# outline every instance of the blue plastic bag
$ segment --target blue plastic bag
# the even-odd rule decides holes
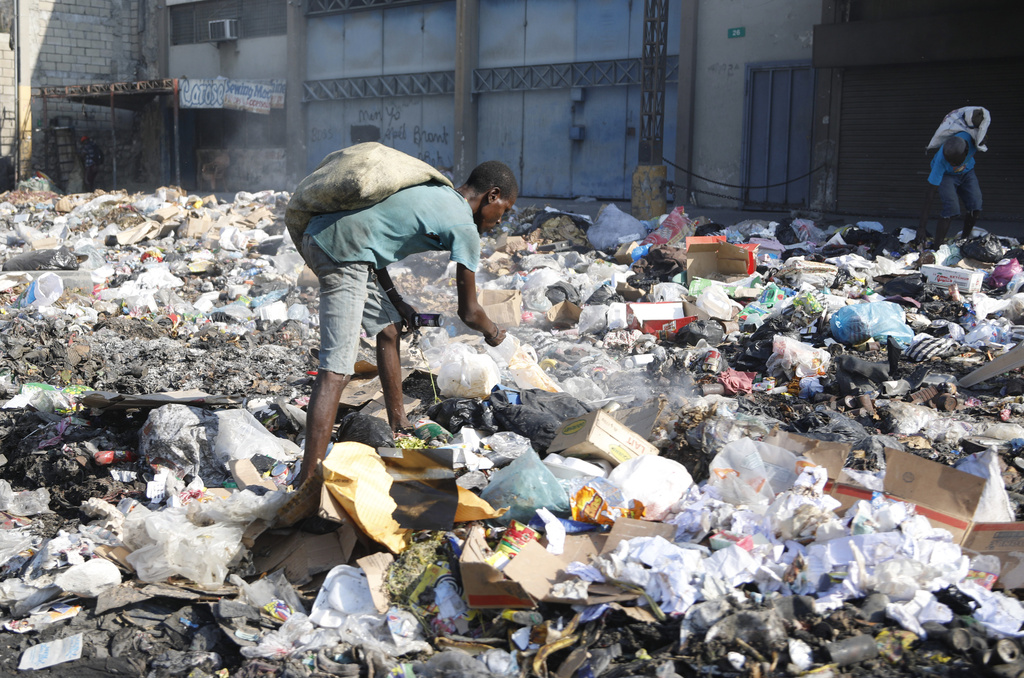
[[[507,466],[496,471],[487,487],[479,495],[494,508],[509,507],[509,511],[497,520],[503,524],[509,524],[513,519],[527,525],[534,516],[538,508],[546,507],[554,514],[569,515],[569,497],[555,477],[541,461],[537,453],[531,448]]]
[[[831,317],[830,324],[833,338],[844,344],[855,345],[871,339],[883,342],[891,335],[900,345],[908,346],[914,338],[914,331],[906,324],[904,311],[897,303],[881,301],[846,306],[835,312]]]

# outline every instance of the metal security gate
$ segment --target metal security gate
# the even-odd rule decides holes
[[[519,176],[524,197],[592,197],[600,199],[628,199],[638,154],[643,13],[643,3],[617,0],[480,0],[478,22],[479,56],[472,80],[477,126],[477,161],[497,159],[508,163]],[[402,2],[398,0],[312,0],[308,14],[306,79],[302,86],[306,112],[306,167],[311,170],[330,152],[359,141],[376,140],[420,158],[445,171],[454,167],[456,2]],[[679,31],[669,30],[665,120],[675,120]],[[665,125],[664,148],[675,147],[675,125]],[[681,0],[669,0],[669,25],[681,14]]]
[[[1018,80],[1024,69],[1024,59],[1008,59],[936,64],[851,68],[844,69],[838,154],[837,207],[840,211],[885,216],[917,216],[923,204],[931,159],[935,152],[925,148],[945,114],[962,106],[983,106],[989,109],[993,120],[985,140],[989,150],[976,155],[976,170],[983,195],[984,214],[1013,219],[1024,217],[1020,186],[1024,186],[1024,168],[1019,159],[1024,156],[1024,135],[1020,134],[1019,121],[1024,120],[1024,89],[1007,85]]]
[[[809,62],[777,64],[748,64],[746,74],[743,158],[743,182],[742,200],[745,208],[807,206],[809,198],[814,79]]]
[[[643,45],[643,3],[614,0],[578,0],[574,2],[481,0],[479,22],[480,56],[473,87],[478,103],[478,158],[507,160],[520,177],[523,195],[568,198],[587,196],[602,199],[629,199],[632,174],[637,164],[641,102],[641,60]],[[679,43],[678,31],[668,31],[668,61],[665,120],[675,120]],[[675,125],[665,125],[664,148],[674,148],[676,136]],[[680,0],[669,0],[669,26],[681,15]]]

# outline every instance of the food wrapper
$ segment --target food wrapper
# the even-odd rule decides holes
[[[573,521],[602,525],[611,525],[621,517],[640,519],[644,511],[644,505],[636,500],[628,502],[618,488],[603,478],[591,478],[572,495],[571,508]]]
[[[525,544],[538,539],[538,532],[517,521],[513,520],[508,528],[504,533],[493,554],[486,559],[489,564],[501,571],[520,551]]]

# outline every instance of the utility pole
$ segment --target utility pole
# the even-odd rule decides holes
[[[632,215],[641,219],[649,219],[662,214],[666,211],[665,185],[667,175],[666,169],[662,161],[663,153],[666,68],[667,60],[667,26],[668,0],[644,0],[643,47],[641,85],[641,117],[638,162],[632,181]]]

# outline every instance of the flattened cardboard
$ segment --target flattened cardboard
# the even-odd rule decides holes
[[[672,524],[626,518],[619,518],[614,523],[601,550],[601,554],[609,553],[615,549],[621,541],[639,537],[650,537],[659,536],[671,542],[675,540],[676,526]]]
[[[674,535],[674,526],[643,521],[626,520],[608,535],[593,533],[567,536],[563,553],[557,556],[549,553],[540,541],[528,542],[502,572],[484,562],[490,551],[483,539],[483,528],[478,526],[472,528],[466,541],[460,563],[464,588],[469,606],[473,608],[532,608],[539,602],[573,602],[554,597],[550,592],[556,583],[573,578],[564,571],[571,562],[589,563],[593,557],[610,551],[609,542],[613,533],[618,541],[670,531]],[[636,593],[625,592],[613,586],[592,583],[586,603],[590,605],[607,602],[622,602],[636,599]]]
[[[570,578],[565,572],[565,568],[574,561],[588,563],[591,557],[599,554],[603,535],[589,534],[567,536],[563,553],[557,556],[549,553],[539,541],[528,542],[514,559],[505,567],[503,572],[506,577],[519,583],[531,598],[537,601],[556,602],[560,599],[551,597],[551,590],[556,583]]]
[[[234,479],[239,490],[252,486],[261,487],[271,491],[277,491],[278,487],[274,481],[268,478],[262,477],[249,459],[238,459],[229,461],[229,469]]]
[[[316,535],[293,530],[264,532],[257,540],[252,549],[255,568],[261,572],[270,572],[283,569],[288,580],[294,585],[301,585],[310,581],[314,575],[349,561],[358,538],[354,525],[347,524],[328,534]]]
[[[356,560],[356,564],[364,571],[370,591],[376,610],[380,613],[385,613],[389,608],[389,602],[386,590],[386,575],[388,567],[395,561],[392,554],[385,552],[380,552]]]
[[[606,460],[615,465],[636,457],[649,454],[657,455],[659,451],[654,445],[603,410],[597,410],[584,416],[564,421],[548,448],[548,452],[558,452],[564,455],[575,456],[595,456]]]
[[[511,253],[524,250],[528,248],[527,241],[521,236],[511,236],[506,233],[501,233],[496,239],[496,245],[495,249],[500,252]]]
[[[825,467],[830,480],[838,479],[840,475],[852,448],[848,444],[818,440],[783,431],[776,428],[762,442],[786,449],[798,455],[804,456],[817,465]]]
[[[520,290],[479,290],[478,300],[490,319],[501,327],[517,327],[521,324],[522,306],[522,296]]]

